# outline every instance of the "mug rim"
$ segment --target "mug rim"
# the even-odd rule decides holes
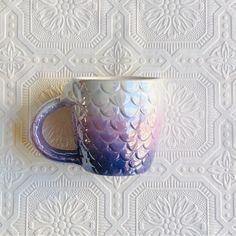
[[[81,76],[82,77],[78,76],[79,77],[75,77],[71,79],[76,81],[80,80],[85,81],[107,81],[105,80],[112,81],[131,81],[148,80],[157,80],[161,79],[158,77],[154,77],[136,76],[91,76],[87,77]]]

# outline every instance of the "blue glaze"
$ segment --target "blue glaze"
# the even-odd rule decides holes
[[[57,99],[49,101],[50,102],[46,103],[37,115],[34,120],[31,127],[31,137],[33,142],[39,151],[45,156],[53,160],[64,162],[67,162],[81,164],[81,154],[76,150],[63,150],[55,148],[49,145],[46,141],[42,133],[43,124],[47,116],[53,112],[65,106],[69,106],[72,104],[67,101],[63,101],[62,103],[58,97]]]
[[[33,142],[38,150],[45,156],[55,161],[75,163],[81,165],[86,170],[95,174],[111,176],[126,176],[140,174],[146,172],[150,167],[155,155],[156,140],[159,133],[159,122],[155,106],[152,105],[156,102],[156,80],[151,79],[151,82],[140,79],[137,81],[133,80],[117,81],[74,81],[72,84],[73,97],[69,97],[64,99],[57,98],[46,103],[36,116],[32,124],[31,133]],[[43,124],[47,116],[53,112],[65,106],[72,108],[72,121],[74,129],[75,139],[78,149],[76,150],[63,150],[52,147],[48,144],[43,136],[42,131]]]

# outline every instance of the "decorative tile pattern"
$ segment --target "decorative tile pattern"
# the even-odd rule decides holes
[[[168,193],[168,196],[164,197],[157,197],[152,203],[148,204],[146,209],[142,213],[144,217],[142,221],[143,224],[149,224],[149,227],[144,225],[144,234],[160,234],[173,235],[190,234],[194,233],[198,234],[205,233],[200,229],[205,226],[202,220],[202,212],[198,208],[196,204],[192,202],[186,197],[179,197],[176,192],[172,193]],[[157,227],[153,227],[154,224]],[[200,224],[200,227],[196,226]],[[148,228],[146,231],[145,227]]]
[[[207,61],[213,70],[220,75],[225,79],[228,79],[232,73],[234,73],[236,69],[235,67],[236,55],[236,50],[229,45],[228,42],[223,42],[223,44],[214,49],[211,54]]]
[[[108,225],[104,220],[100,225],[100,220],[104,213],[104,194],[94,183],[83,181],[73,181],[62,175],[57,179],[49,181],[46,180],[42,181],[35,180],[28,185],[21,194],[19,199],[22,212],[14,225],[19,231],[20,235],[26,234],[33,235],[79,235],[77,234],[86,235],[102,235]],[[43,193],[42,195],[42,189],[48,188],[51,190]]]
[[[189,182],[180,181],[171,176],[170,178],[163,182],[147,181],[143,182],[134,189],[133,188],[130,197],[130,215],[128,220],[124,226],[128,232],[132,232],[132,235],[202,235],[216,235],[222,227],[217,221],[215,217],[216,209],[214,205],[216,195],[202,183],[193,181]],[[211,228],[210,225],[214,225],[214,228]]]
[[[236,5],[234,0],[118,0],[16,0],[10,1],[2,0],[0,7],[0,235],[41,235],[130,235],[171,235],[232,236],[236,235],[236,99]],[[64,86],[69,79],[75,76],[103,76],[106,75],[136,75],[161,77],[164,81],[162,86],[157,92],[161,94],[165,104],[165,120],[155,160],[149,172],[141,176],[127,177],[105,177],[88,174],[78,165],[57,163],[49,160],[40,155],[33,146],[29,134],[30,123],[38,108],[45,102],[62,94]],[[50,116],[45,123],[44,132],[47,141],[54,146],[67,149],[75,148],[70,120],[70,110],[64,109]]]
[[[194,138],[197,134],[197,133],[200,128],[200,123],[199,119],[196,119],[192,114],[200,109],[200,102],[197,97],[195,93],[190,90],[189,92],[185,86],[179,86],[176,82],[170,83],[166,86],[164,94],[165,106],[165,122],[164,126],[162,130],[162,138],[161,142],[168,147],[175,147],[179,144],[185,144],[189,138]]]
[[[105,71],[112,75],[124,75],[131,68],[132,62],[132,55],[130,51],[126,48],[122,46],[120,42],[119,41],[111,48],[107,48],[109,49],[105,51],[104,56],[100,61],[104,66]]]
[[[36,1],[26,0],[28,1],[23,1],[17,6],[23,14],[22,21],[23,19],[23,25],[25,32],[25,37],[35,46],[43,49],[46,48],[59,48],[65,51],[75,47],[88,48],[93,48],[100,44],[107,35],[106,34],[107,30],[106,17],[104,17],[112,7],[108,1],[92,0],[85,1],[69,0],[59,0],[51,1],[42,0]]]
[[[143,1],[143,10],[141,14],[144,16],[144,23],[148,29],[152,31],[161,36],[167,36],[168,39],[176,39],[178,35],[186,35],[190,31],[194,29],[201,20],[201,15],[203,8],[203,1],[170,1]]]
[[[129,32],[131,37],[136,43],[145,48],[164,48],[174,50],[180,47],[189,48],[200,48],[210,40],[214,36],[213,26],[214,14],[218,7],[215,1],[193,0],[194,1],[180,0],[175,1],[173,0],[145,0],[137,1],[133,0],[128,2],[125,6],[130,13],[130,17],[135,24],[130,24],[130,30]]]
[[[24,60],[25,54],[22,50],[15,46],[15,45],[11,39],[7,44],[3,45],[5,46],[0,49],[1,60],[0,63],[0,68],[1,72],[7,75],[9,79],[13,78],[15,74],[16,73],[22,70],[22,69],[24,65]]]
[[[209,170],[213,179],[219,184],[223,186],[226,190],[229,190],[236,181],[236,161],[235,157],[231,156],[231,154],[227,151],[225,151],[225,152],[218,157],[218,158],[213,161],[212,166]]]
[[[216,144],[213,140],[216,137],[215,132],[215,122],[219,116],[219,114],[215,108],[213,95],[214,91],[214,84],[200,74],[183,74],[179,75],[175,73],[171,75],[161,75],[165,80],[164,85],[161,89],[164,102],[164,117],[165,123],[164,123],[161,131],[158,155],[164,157],[171,162],[172,162],[180,158],[202,158],[205,153],[209,152],[214,148]],[[175,75],[176,80],[170,79]],[[206,134],[206,128],[207,127],[208,131]]]
[[[87,1],[81,1],[79,5],[76,1],[45,1],[43,0],[38,2],[34,12],[36,18],[38,18],[38,22],[44,30],[48,31],[52,35],[59,35],[61,39],[66,38],[68,39],[72,34],[79,34],[90,26],[92,21],[94,21],[94,15],[98,13],[97,4],[91,0]]]
[[[0,167],[2,171],[1,170],[0,179],[0,183],[6,187],[7,188],[9,188],[16,182],[21,178],[22,174],[22,169],[23,167],[21,161],[16,159],[11,152],[11,150],[4,155],[4,157],[1,157],[1,167]]]

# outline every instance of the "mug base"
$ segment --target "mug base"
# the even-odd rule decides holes
[[[106,158],[103,162],[101,158],[98,163],[98,157],[94,158],[85,158],[88,160],[84,163],[82,158],[82,168],[88,172],[99,175],[108,176],[132,176],[146,173],[149,170],[152,163],[153,162],[154,152],[150,151],[147,155],[147,157],[143,159],[142,163],[140,165],[140,159],[138,163],[138,166],[136,162],[131,163],[131,161],[125,161],[122,159],[110,161],[112,162],[110,164]],[[90,156],[92,155],[88,152],[86,153]]]
[[[102,173],[93,171],[89,169],[87,169],[83,167],[82,167],[85,171],[91,174],[93,174],[101,176],[108,176],[110,177],[115,176],[113,177],[118,176],[131,176],[142,175],[148,172],[148,170],[144,170],[139,172],[138,173],[134,171],[135,172],[127,173],[104,173],[106,172]]]

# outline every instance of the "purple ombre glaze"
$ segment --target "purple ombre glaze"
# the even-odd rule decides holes
[[[87,152],[94,160],[87,161],[82,164],[86,170],[91,171],[91,166],[95,167],[95,170],[99,170],[99,173],[106,175],[132,175],[145,172],[150,166],[154,157],[156,149],[158,138],[160,131],[160,119],[156,118],[155,125],[149,130],[150,134],[148,139],[152,141],[143,141],[139,138],[141,131],[141,127],[143,123],[147,122],[147,118],[140,119],[139,124],[135,130],[131,125],[132,119],[126,118],[117,113],[112,120],[107,119],[98,113],[97,115],[92,117],[86,115],[86,122],[83,120],[74,124],[77,131],[77,143],[83,150],[83,152]],[[74,112],[73,119],[74,121],[79,120]],[[132,144],[136,142],[136,145]],[[92,167],[92,173],[94,170]]]
[[[49,145],[46,141],[42,133],[43,124],[47,116],[53,112],[63,107],[72,105],[72,103],[68,101],[60,101],[60,97],[50,101],[45,104],[44,105],[40,112],[35,117],[32,123],[31,130],[31,134],[32,140],[37,149],[45,156],[49,158],[57,161],[74,163],[81,164],[81,154],[76,150],[63,150],[55,148]]]
[[[155,86],[152,86],[157,82],[152,79],[150,84],[144,80],[110,81],[89,81],[87,84],[86,80],[73,82],[72,84],[73,92],[76,95],[74,99],[67,98],[63,100],[57,98],[46,103],[36,116],[32,124],[31,133],[33,142],[38,150],[47,157],[53,160],[80,164],[86,170],[93,173],[103,175],[120,176],[133,175],[143,173],[148,170],[155,155],[157,143],[160,132],[160,126],[162,122],[162,112],[155,108]],[[61,150],[53,147],[48,144],[43,136],[42,131],[43,122],[49,114],[65,106],[72,107],[72,120],[74,131],[74,136],[78,149],[76,150]],[[114,88],[114,92],[109,90]]]

